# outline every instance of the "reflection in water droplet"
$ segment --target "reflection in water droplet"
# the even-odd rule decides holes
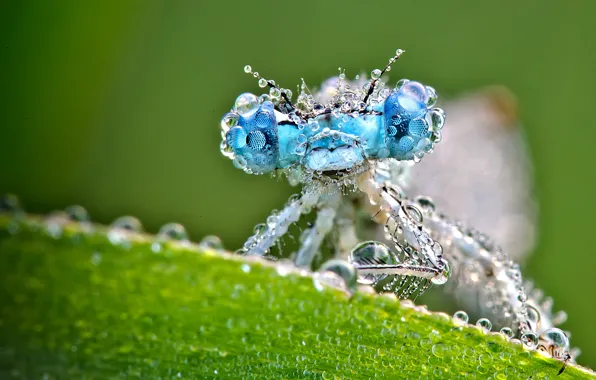
[[[322,290],[325,285],[334,287],[351,293],[355,290],[357,283],[357,275],[356,270],[353,265],[345,261],[337,259],[326,261],[312,279],[317,290]]]
[[[199,247],[203,249],[207,249],[219,251],[224,249],[223,243],[222,242],[220,238],[214,235],[207,235],[200,241],[199,246]]]
[[[235,102],[234,109],[238,114],[242,115],[250,111],[259,106],[259,104],[257,96],[251,93],[244,93],[237,97]]]
[[[538,342],[538,349],[543,352],[547,353],[556,359],[565,359],[569,352],[569,340],[567,335],[561,330],[557,328],[552,328],[543,332],[540,336]]]
[[[136,218],[132,216],[123,216],[116,219],[110,226],[113,229],[120,229],[129,231],[134,232],[142,232],[142,225],[140,221]]]
[[[535,348],[538,342],[538,337],[535,333],[531,332],[525,332],[521,337],[521,342],[527,347],[532,349]]]
[[[439,108],[434,108],[428,112],[425,117],[428,124],[433,131],[437,131],[441,130],[444,126],[446,117],[444,111]]]
[[[142,226],[139,220],[132,216],[124,216],[119,218],[118,218],[110,225],[110,229],[108,233],[108,238],[112,244],[116,245],[120,245],[126,248],[130,248],[129,234],[132,232],[142,232]]]
[[[165,242],[169,240],[173,240],[181,242],[189,242],[189,238],[186,230],[183,225],[176,223],[169,223],[162,226],[156,236],[156,241],[152,242],[151,248],[153,252],[157,253],[161,251],[163,247]]]
[[[73,221],[80,222],[88,222],[91,220],[89,214],[85,208],[79,205],[71,205],[66,208],[65,211],[68,216],[69,219]]]
[[[448,280],[451,274],[451,272],[449,264],[445,260],[441,260],[444,266],[442,272],[440,273],[436,276],[431,279],[432,284],[441,285],[445,284]]]
[[[431,350],[434,355],[439,358],[445,356],[445,354],[449,351],[448,346],[442,343],[438,343],[434,345],[433,345]]]
[[[469,319],[468,314],[464,311],[459,310],[461,311],[456,311],[453,316],[454,319],[459,322],[464,323],[468,323]]]
[[[157,238],[181,241],[188,241],[189,238],[185,228],[183,225],[176,223],[170,223],[162,226],[157,234]]]
[[[488,332],[489,330],[490,332],[492,328],[492,324],[489,319],[485,318],[481,318],[476,322],[476,326],[480,327],[484,330]]]
[[[500,331],[500,333],[504,335],[508,338],[512,338],[514,335],[513,330],[511,328],[507,327],[503,327]]]
[[[395,87],[395,89],[396,91],[403,87],[403,86],[409,82],[409,80],[407,79],[402,79],[398,81]]]
[[[426,89],[428,96],[427,107],[431,107],[435,105],[437,101],[438,97],[436,91],[433,87],[427,86],[426,85]]]
[[[411,218],[417,223],[421,224],[423,221],[423,217],[421,211],[416,206],[412,205],[409,204],[404,207],[404,209],[407,215]]]
[[[365,241],[355,246],[352,250],[349,257],[349,261],[357,266],[359,265],[382,264],[397,264],[398,260],[388,247],[383,243],[375,241]],[[358,276],[358,282],[362,284],[369,285],[373,284],[378,280],[377,276],[370,274]]]

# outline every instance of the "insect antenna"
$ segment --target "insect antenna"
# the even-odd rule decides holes
[[[292,111],[295,111],[295,107],[294,107],[287,94],[285,89],[281,88],[272,80],[268,80],[264,78],[257,72],[252,70],[251,65],[245,65],[244,70],[247,74],[251,74],[258,79],[260,87],[264,87],[268,86],[270,88],[274,88],[280,91],[280,93],[283,98]]]
[[[371,75],[372,78],[369,86],[368,91],[363,100],[364,103],[367,103],[368,99],[373,92],[376,85],[378,81],[382,76],[385,72],[390,71],[392,65],[405,51],[401,49],[397,49],[395,56],[389,59],[388,63],[383,70],[374,69]]]

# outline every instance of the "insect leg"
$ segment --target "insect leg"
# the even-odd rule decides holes
[[[310,210],[317,202],[319,198],[319,192],[307,188],[301,196],[292,196],[282,210],[269,216],[266,224],[260,224],[255,227],[255,233],[246,242],[241,250],[241,253],[252,255],[265,255],[269,250],[288,230],[289,226],[299,220],[300,216]]]
[[[310,267],[312,261],[326,235],[331,231],[339,204],[340,194],[338,193],[328,194],[327,199],[319,207],[314,225],[310,229],[306,230],[302,236],[301,245],[296,255],[295,262],[298,267]]]
[[[398,187],[379,183],[372,171],[363,174],[359,179],[359,188],[367,194],[374,216],[375,221],[385,226],[385,237],[394,247],[389,254],[390,248],[379,242],[369,242],[369,246],[359,247],[352,252],[352,261],[366,281],[372,280],[372,284],[381,291],[394,291],[399,298],[410,298],[422,294],[432,283],[442,284],[446,281],[449,274],[449,268],[447,264],[442,258],[442,247],[431,238],[427,230],[423,229],[421,212],[414,206],[405,202],[402,194]],[[376,256],[385,257],[381,260],[375,260]]]
[[[355,224],[356,214],[352,200],[348,196],[342,197],[342,202],[338,210],[335,223],[337,232],[337,238],[335,242],[336,256],[346,260],[353,247],[355,247],[360,241],[356,233],[356,226]]]

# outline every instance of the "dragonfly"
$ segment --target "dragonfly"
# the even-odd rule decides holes
[[[565,313],[552,313],[552,301],[524,280],[519,266],[510,255],[485,234],[445,215],[430,197],[422,195],[409,196],[408,191],[428,188],[434,177],[429,175],[416,186],[415,169],[424,157],[432,153],[443,139],[446,114],[437,104],[438,97],[435,88],[413,80],[400,79],[395,86],[388,85],[384,76],[405,51],[398,49],[383,69],[373,69],[370,74],[347,79],[344,71],[326,81],[313,93],[302,79],[295,101],[292,91],[262,76],[248,65],[243,70],[256,79],[264,94],[243,93],[237,97],[232,108],[221,120],[221,152],[238,168],[250,174],[284,175],[291,185],[300,187],[301,191],[290,198],[280,211],[273,211],[263,224],[257,225],[238,253],[265,257],[305,214],[315,213],[314,222],[302,231],[297,251],[292,254],[293,266],[312,269],[325,242],[332,244],[334,257],[320,265],[319,272],[326,278],[338,280],[348,288],[354,283],[375,288],[379,292],[393,292],[399,299],[415,299],[433,285],[442,286],[465,305],[483,314],[507,336],[566,363],[580,353],[578,349],[570,349],[568,334],[556,327],[566,320]],[[447,162],[433,165],[448,175],[449,165],[464,165],[468,162]],[[363,214],[373,221],[363,228],[357,219]],[[373,230],[375,239],[362,239]],[[473,143],[480,146],[487,142],[480,140]],[[457,146],[451,149],[457,151],[466,148]]]

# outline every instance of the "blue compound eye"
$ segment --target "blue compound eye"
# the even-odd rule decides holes
[[[420,138],[426,136],[426,133],[427,135],[429,129],[427,124],[424,119],[418,118],[410,121],[408,125],[408,131],[411,136]]]
[[[429,93],[425,86],[415,81],[408,81],[391,94],[385,99],[384,111],[385,142],[386,142],[390,157],[401,159],[412,159],[417,155],[423,154],[422,150],[426,145],[422,143],[430,136],[431,130],[426,120],[426,116],[428,111]]]
[[[254,150],[259,151],[264,149],[267,142],[266,137],[262,132],[258,131],[251,131],[246,138],[246,143],[250,148]]]
[[[238,126],[230,129],[226,135],[226,140],[229,146],[235,149],[239,149],[244,147],[247,143],[247,135],[243,128]]]
[[[273,103],[269,102],[265,102],[255,105],[255,97],[251,94],[243,94],[236,100],[235,111],[239,113],[237,125],[230,129],[225,136],[227,144],[233,151],[235,165],[250,173],[260,174],[272,171],[276,169],[279,155],[279,145],[277,131],[277,123]]]
[[[400,151],[404,152],[408,152],[412,150],[414,146],[414,140],[412,137],[408,136],[404,136],[399,140],[398,147]]]
[[[255,118],[255,122],[256,126],[260,128],[264,128],[271,127],[274,122],[273,120],[272,122],[269,112],[268,112],[264,110],[260,110],[256,113]]]

